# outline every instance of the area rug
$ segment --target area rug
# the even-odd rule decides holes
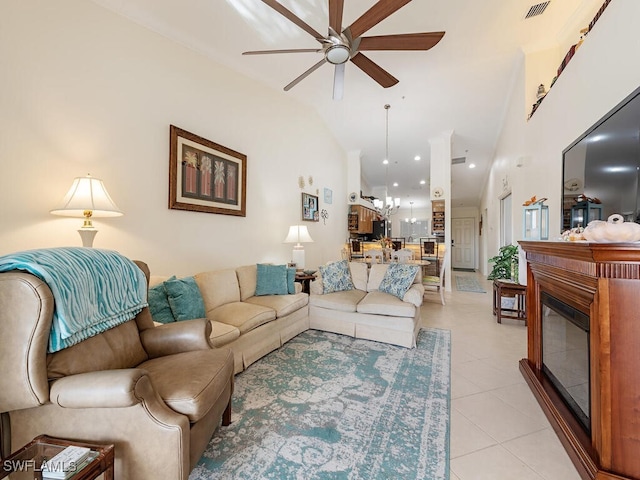
[[[419,334],[417,348],[410,349],[313,330],[301,334],[236,376],[231,425],[218,430],[190,476],[189,480],[232,479],[351,479],[356,480],[389,479],[447,480],[449,475],[450,381],[450,331],[424,328]]]
[[[455,275],[456,289],[459,291],[471,292],[482,293],[486,293],[486,290],[483,288],[481,286],[475,277],[469,276]]]

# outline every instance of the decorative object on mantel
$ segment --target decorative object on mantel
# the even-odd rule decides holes
[[[98,230],[94,228],[92,221],[92,217],[107,217],[122,216],[123,214],[110,197],[102,181],[87,174],[87,177],[76,177],[71,187],[61,202],[57,207],[50,211],[50,213],[57,215],[85,218],[83,226],[78,230],[84,247],[92,247],[94,238]]]
[[[545,198],[537,199],[535,195],[529,200],[525,201],[523,205],[523,236],[525,240],[548,240],[549,230],[549,215],[548,206],[544,205]]]
[[[551,83],[550,88],[552,88],[555,82],[567,65],[583,42],[585,37],[586,37],[611,1],[612,0],[605,0],[603,4],[587,27],[580,30],[580,40],[575,44],[571,46],[558,68],[556,77],[554,77]],[[528,120],[532,117],[535,112],[546,95],[546,93],[541,98],[538,94],[537,101],[533,106],[532,110],[527,119]]]
[[[246,217],[246,196],[247,156],[172,125],[170,127],[169,208],[173,209],[239,216]]]
[[[607,221],[599,220],[591,221],[584,230],[583,235],[587,241],[596,242],[606,242],[610,243],[617,242],[636,242],[640,241],[640,224],[633,222],[625,222],[623,216],[619,214],[613,214],[608,217]]]
[[[584,228],[580,226],[576,227],[564,231],[561,235],[561,239],[564,241],[584,241],[586,240],[583,234]]]

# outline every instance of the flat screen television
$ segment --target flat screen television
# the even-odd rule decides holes
[[[611,214],[621,214],[626,221],[640,221],[640,86],[563,151],[563,210],[562,231],[578,226],[586,226],[589,221],[596,219],[606,220]]]

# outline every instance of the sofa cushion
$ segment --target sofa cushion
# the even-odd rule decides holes
[[[200,290],[205,306],[206,318],[210,318],[209,313],[220,306],[228,303],[240,301],[240,290],[236,271],[232,269],[211,271],[200,273],[194,276],[196,282]]]
[[[382,280],[383,279],[389,264],[372,264],[369,270],[369,273],[367,285],[367,292],[377,291]]]
[[[288,294],[295,294],[296,292],[295,283],[296,270],[295,268],[287,267],[287,284]]]
[[[148,299],[149,309],[154,322],[163,323],[170,323],[176,321],[171,309],[163,282],[162,282],[149,288],[148,293]],[[175,276],[170,278],[175,280]]]
[[[271,295],[284,295],[288,294],[287,274],[287,269],[286,265],[257,264],[257,269],[256,296]]]
[[[368,265],[363,262],[349,262],[349,267],[351,278],[355,288],[359,290],[366,291],[367,284],[368,278]]]
[[[304,307],[308,304],[308,295],[303,293],[297,293],[299,294],[287,295],[253,296],[245,301],[248,303],[259,305],[275,310],[277,319],[278,318],[285,316]]]
[[[237,268],[236,271],[240,292],[240,301],[244,301],[248,298],[255,296],[256,285],[257,281],[257,264],[241,266]]]
[[[388,293],[402,299],[412,284],[420,267],[413,265],[397,263],[390,263],[379,286],[379,290],[383,292]]]
[[[418,307],[422,305],[424,296],[425,288],[422,284],[417,284],[413,283],[403,297],[402,299],[404,302],[408,302]]]
[[[366,294],[364,291],[354,289],[352,290],[342,291],[319,295],[310,295],[309,300],[309,304],[319,307],[334,310],[346,312],[356,312],[356,307]]]
[[[224,323],[214,321],[210,321],[212,327],[212,331],[210,337],[211,344],[215,347],[220,347],[227,344],[236,339],[240,336],[240,332],[238,328]]]
[[[352,290],[354,287],[348,265],[347,260],[342,260],[340,261],[335,261],[319,267],[323,286],[323,293],[326,294],[341,291]]]
[[[356,311],[360,313],[377,314],[381,315],[405,317],[414,317],[416,312],[416,308],[412,303],[405,302],[393,295],[384,292],[374,291],[369,293],[357,304]]]
[[[191,424],[203,418],[216,403],[225,390],[233,374],[234,368],[233,353],[228,349],[220,349],[202,350],[181,353],[149,360],[138,366],[147,371],[154,387],[160,396],[171,409],[188,417]]]
[[[241,334],[243,334],[263,324],[270,322],[276,318],[276,314],[275,310],[259,305],[243,302],[232,302],[221,306],[207,313],[207,318],[212,321],[224,323],[238,328]]]

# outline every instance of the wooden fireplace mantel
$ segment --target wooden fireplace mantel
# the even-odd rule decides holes
[[[527,285],[528,357],[519,361],[521,371],[583,479],[614,480],[640,480],[640,243],[612,243],[519,241],[527,260]],[[590,435],[583,429],[542,372],[542,311],[540,298],[543,291],[590,316],[590,369],[591,429]]]

